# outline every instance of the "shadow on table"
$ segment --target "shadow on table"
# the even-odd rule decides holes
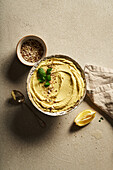
[[[106,113],[93,104],[88,96],[86,95],[85,99],[83,100],[88,103],[89,106],[93,108],[93,109],[101,114],[111,125],[113,128],[113,119],[109,117]],[[69,132],[71,133],[79,131],[87,126],[88,125],[82,126],[84,127],[80,127],[76,125],[74,124],[76,123],[72,123],[71,128],[70,126]]]
[[[87,126],[88,125],[83,126],[79,127],[81,126],[78,126],[73,122],[69,130],[70,134],[71,133],[79,131]]]
[[[85,101],[86,102],[88,102],[86,103],[96,111],[100,113],[111,125],[113,128],[113,119],[111,117],[110,119],[110,115],[109,117],[105,112],[100,109],[95,105],[94,104],[86,94]]]
[[[7,79],[13,82],[14,83],[19,82],[26,73],[28,73],[31,67],[25,65],[20,62],[16,54],[16,51],[14,51],[12,55],[10,55],[8,59],[10,60],[6,62],[8,63],[6,63],[5,62],[6,71],[6,75],[5,75]],[[6,64],[7,64],[9,65],[7,66],[6,66]]]
[[[57,117],[50,117],[46,115],[44,115],[40,112],[39,111],[35,112],[38,115],[46,122],[46,126],[45,128],[41,128],[38,123],[35,117],[31,111],[24,105],[23,104],[15,105],[15,108],[16,106],[14,113],[10,113],[10,115],[7,115],[6,124],[7,128],[10,129],[13,134],[15,138],[18,138],[23,140],[27,142],[27,143],[31,143],[39,141],[45,137],[43,136],[45,136],[49,134],[49,136],[53,134],[53,128],[55,127],[55,123],[57,123],[59,118]],[[12,103],[10,98],[7,102],[7,103],[11,108]],[[10,120],[12,121],[9,121]]]
[[[14,137],[18,139],[16,140],[22,140],[28,143],[31,143],[42,140],[42,139],[48,135],[50,136],[53,135],[53,128],[55,128],[55,124],[56,124],[59,118],[57,117],[50,117],[46,115],[43,114],[33,107],[25,93],[26,100],[29,105],[35,112],[38,115],[45,121],[47,125],[45,128],[41,128],[38,123],[35,117],[31,111],[24,105],[23,104],[15,105],[14,104],[12,101],[12,99],[8,99],[5,103],[8,109],[6,115],[6,121],[5,123],[8,130],[10,130]],[[25,75],[28,73],[31,68],[32,67],[26,66],[19,61],[16,55],[16,52],[13,52],[12,55],[9,56],[7,61],[3,64],[1,68],[3,72],[3,76],[14,84],[22,83],[22,80],[24,80]],[[13,110],[12,112],[10,111]]]

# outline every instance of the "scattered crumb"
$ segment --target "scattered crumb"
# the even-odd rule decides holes
[[[102,117],[100,117],[99,122],[100,122],[105,119]]]
[[[104,120],[104,118],[102,117],[99,119]]]

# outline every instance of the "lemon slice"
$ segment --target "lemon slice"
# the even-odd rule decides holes
[[[75,124],[79,126],[83,126],[91,122],[95,116],[95,114],[96,112],[92,110],[85,110],[81,112],[80,112],[74,120]]]

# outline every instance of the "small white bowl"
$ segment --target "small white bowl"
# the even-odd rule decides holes
[[[28,41],[27,40],[31,39],[34,40],[32,39],[36,40],[40,43],[41,43],[42,46],[44,51],[42,56],[41,59],[42,59],[46,56],[47,52],[47,48],[45,43],[40,37],[33,35],[27,35],[29,36],[24,36],[24,37],[20,39],[16,47],[16,51],[18,59],[24,64],[30,66],[32,66],[40,60],[40,59],[35,62],[30,62],[25,60],[22,56],[21,52],[21,48],[24,42]]]

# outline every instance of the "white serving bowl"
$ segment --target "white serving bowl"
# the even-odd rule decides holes
[[[22,56],[21,52],[21,48],[23,44],[24,43],[28,40],[30,39],[35,40],[37,40],[40,44],[41,42],[41,44],[43,48],[43,54],[41,58],[42,59],[46,56],[47,52],[47,48],[45,43],[40,37],[33,35],[26,35],[28,36],[23,36],[25,37],[21,38],[17,44],[16,48],[16,52],[19,60],[24,64],[28,66],[32,66],[38,61],[34,62],[30,62],[25,60]],[[40,60],[39,58],[38,62]]]
[[[61,55],[57,55],[53,56],[54,55],[47,57],[46,57],[40,61],[35,64],[31,69],[28,75],[27,80],[27,93],[29,98],[32,103],[38,110],[47,115],[52,116],[59,116],[64,115],[72,111],[78,107],[83,100],[86,94],[86,83],[85,74],[83,70],[79,64],[73,59],[67,56]],[[45,111],[39,108],[34,101],[32,96],[30,92],[30,81],[33,74],[40,62],[43,60],[54,58],[56,57],[59,58],[64,58],[74,63],[77,68],[80,71],[85,84],[84,90],[84,94],[83,95],[80,99],[80,100],[76,102],[76,106],[75,104],[74,107],[69,109],[65,111],[59,112],[51,112]]]

